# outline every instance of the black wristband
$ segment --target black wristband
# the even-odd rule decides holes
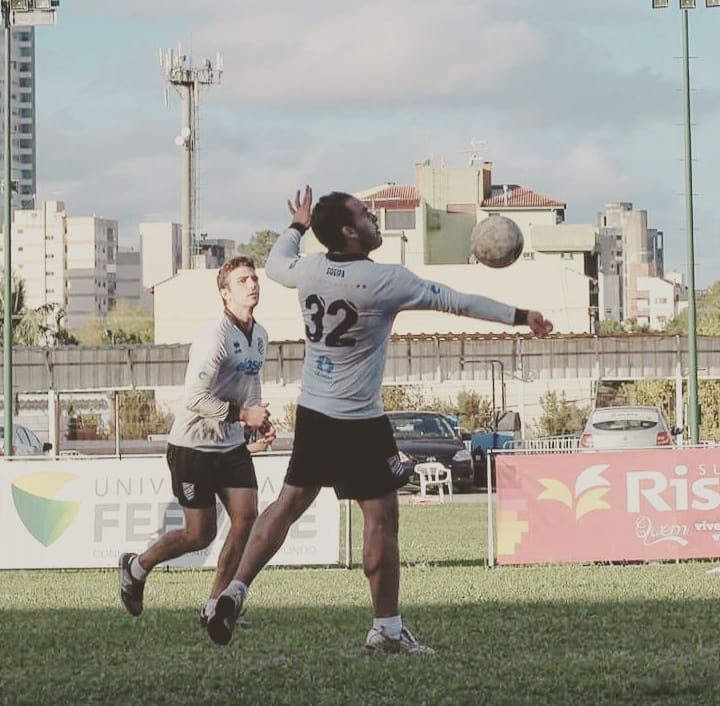
[[[234,423],[240,420],[240,408],[237,404],[229,403],[229,408],[224,422],[230,423]]]
[[[528,316],[529,310],[516,308],[514,318],[513,325],[517,326],[522,325],[527,325],[528,321]]]
[[[307,226],[301,223],[297,222],[292,222],[290,226],[290,228],[297,230],[301,235],[305,235],[304,234],[307,230]]]

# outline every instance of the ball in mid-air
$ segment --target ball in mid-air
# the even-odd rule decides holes
[[[522,232],[517,224],[512,220],[502,215],[492,215],[477,224],[472,231],[471,242],[472,251],[478,261],[487,266],[494,268],[501,268],[509,266],[517,260],[522,253],[524,242]]]

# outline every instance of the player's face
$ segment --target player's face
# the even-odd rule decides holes
[[[227,308],[232,311],[252,310],[258,304],[260,291],[258,277],[256,271],[252,268],[242,265],[232,271],[228,276],[226,282],[226,286],[221,290],[224,301]]]
[[[359,244],[369,252],[381,246],[382,240],[377,218],[374,213],[370,212],[366,205],[360,200],[353,198],[348,201],[347,205],[349,209],[353,214],[353,228],[357,234]]]

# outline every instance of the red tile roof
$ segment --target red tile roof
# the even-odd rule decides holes
[[[415,208],[419,206],[421,198],[416,186],[410,186],[396,185],[392,184],[381,188],[374,192],[363,196],[362,200],[367,206],[372,208],[397,209],[406,209]]]
[[[506,198],[503,186],[493,185],[491,197],[482,201],[480,207],[485,208],[566,208],[566,204],[543,195],[524,187],[515,184],[507,185],[507,200]]]

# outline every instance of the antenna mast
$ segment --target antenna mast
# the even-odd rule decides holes
[[[190,269],[193,265],[196,237],[196,217],[198,197],[197,174],[197,156],[199,125],[199,96],[201,87],[221,83],[223,69],[223,57],[221,53],[216,54],[215,63],[208,59],[203,59],[201,67],[193,67],[192,58],[184,54],[179,46],[177,54],[171,49],[161,51],[161,62],[168,84],[173,86],[181,96],[181,132],[175,139],[175,143],[182,148],[182,182],[181,205],[182,237],[182,254],[181,265],[182,269]],[[169,92],[166,86],[165,103],[169,106]]]
[[[459,151],[469,156],[468,157],[468,166],[477,166],[482,164],[483,160],[482,154],[487,148],[487,141],[473,137],[470,142],[470,147]]]

